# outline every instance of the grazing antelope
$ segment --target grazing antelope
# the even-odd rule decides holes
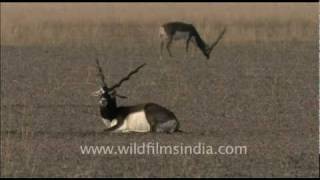
[[[226,32],[226,28],[224,28],[215,42],[210,46],[206,44],[199,34],[195,27],[191,24],[189,24],[181,22],[171,22],[164,24],[160,27],[159,34],[161,43],[160,44],[160,59],[162,59],[162,54],[164,43],[165,41],[166,43],[166,48],[168,52],[170,57],[172,57],[172,54],[170,48],[172,41],[183,39],[186,40],[186,53],[187,55],[188,51],[190,40],[194,40],[197,46],[205,56],[208,60],[210,58],[210,54],[213,49],[218,43],[222,38],[225,32]]]
[[[117,94],[116,89],[120,87],[122,83],[130,79],[131,76],[139,71],[145,64],[141,65],[131,72],[117,83],[111,87],[107,86],[104,75],[100,66],[98,59],[96,59],[96,64],[101,82],[101,89],[93,93],[94,96],[98,96],[100,98],[99,102],[100,106],[100,113],[102,117],[103,122],[108,128],[104,131],[111,132],[163,132],[167,133],[180,132],[179,127],[179,123],[173,112],[157,104],[153,103],[149,103],[132,106],[122,106],[118,107],[117,104],[116,97],[123,98],[128,98]]]

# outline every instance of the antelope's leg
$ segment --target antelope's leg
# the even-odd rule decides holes
[[[186,42],[186,50],[184,58],[185,60],[187,57],[189,46],[189,42],[190,44],[191,37],[188,37],[187,41]]]
[[[195,47],[197,47],[194,37],[193,39],[192,37],[191,41],[193,45],[191,49],[191,57],[195,57],[194,56],[196,49]]]
[[[188,37],[187,41],[186,42],[186,53],[188,53],[189,45],[191,38],[192,37]]]
[[[162,59],[163,50],[164,42],[161,38],[160,47],[160,59]]]
[[[172,43],[172,38],[169,38],[169,39],[166,46],[168,52],[170,57],[173,57],[171,51],[170,52],[170,47]]]
[[[119,132],[117,129],[125,122],[121,121],[119,122],[118,120],[117,124],[104,130],[104,132],[112,133],[117,132]]]

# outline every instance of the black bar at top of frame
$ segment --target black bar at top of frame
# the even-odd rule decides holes
[[[289,2],[294,3],[313,2],[319,2],[319,0],[278,0],[279,1],[271,0],[252,1],[244,0],[235,1],[229,0],[216,0],[208,1],[210,0],[204,1],[205,0],[195,1],[154,1],[111,1],[101,0],[83,1],[50,1],[52,0],[44,1],[21,1],[17,0],[17,1],[12,0],[12,1],[5,0],[3,1],[1,0],[1,2],[18,2],[16,3],[23,2],[31,2],[29,3],[36,2],[62,2],[60,3],[75,2],[73,3],[80,2],[90,3],[99,2],[103,2],[107,3],[116,2],[123,3],[128,2],[133,3],[137,2],[137,3],[141,2],[146,3],[158,3],[162,2],[171,3],[190,3],[194,2],[197,3],[206,2],[210,2],[215,3],[215,2],[238,3],[242,3],[246,2],[255,3],[263,2],[272,3],[278,3],[276,2],[283,3]]]

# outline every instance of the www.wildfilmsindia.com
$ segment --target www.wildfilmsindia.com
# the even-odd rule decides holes
[[[247,155],[247,146],[242,146],[238,145],[234,146],[230,145],[222,146],[215,147],[211,145],[207,145],[204,143],[199,143],[195,145],[186,145],[182,144],[176,145],[163,145],[157,142],[156,143],[152,142],[145,143],[131,143],[128,145],[81,145],[80,150],[82,155]]]

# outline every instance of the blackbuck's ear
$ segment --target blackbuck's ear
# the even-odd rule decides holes
[[[116,96],[123,99],[127,99],[128,97],[127,96],[123,96],[123,95],[116,94]]]
[[[113,97],[118,97],[124,99],[128,98],[129,97],[118,94],[115,90],[113,91],[109,94]]]
[[[114,97],[116,96],[116,91],[114,90],[112,91],[110,91],[108,92],[109,96]]]

